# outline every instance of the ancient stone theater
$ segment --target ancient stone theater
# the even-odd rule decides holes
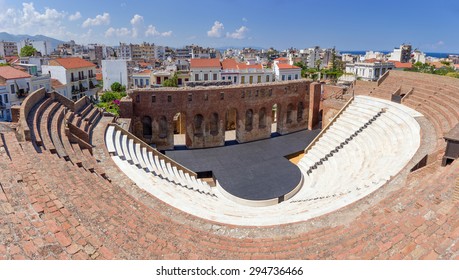
[[[376,82],[357,81],[346,89],[305,80],[300,80],[241,86],[231,85],[201,85],[176,89],[163,88],[133,90],[120,102],[120,116],[116,117],[96,107],[86,97],[74,102],[56,93],[41,89],[29,94],[21,105],[13,108],[13,123],[0,123],[0,258],[7,259],[459,259],[459,79],[411,72],[388,71]]]

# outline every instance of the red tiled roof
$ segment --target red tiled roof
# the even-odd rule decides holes
[[[292,65],[288,64],[278,63],[277,66],[279,69],[300,69],[302,68]]]
[[[281,61],[288,61],[288,58],[284,57],[281,57],[273,60],[278,61],[280,62]]]
[[[64,86],[61,82],[56,79],[51,79],[51,82],[52,88],[57,88],[64,87]]]
[[[397,61],[388,61],[394,63],[395,68],[412,68],[412,63],[408,62],[404,63]]]
[[[151,74],[151,70],[147,69],[145,70],[143,70],[136,73],[133,73],[133,75],[149,75]]]
[[[218,59],[191,59],[190,62],[190,68],[221,68],[220,60]]]
[[[28,73],[21,71],[10,66],[1,66],[0,69],[0,77],[2,77],[6,80],[13,79],[27,78],[31,77]]]
[[[222,63],[222,68],[225,69],[237,69],[237,64],[236,60],[232,59],[224,59]]]
[[[18,60],[19,62],[19,57],[17,56],[5,56],[4,59],[5,59],[7,63],[12,64],[17,62]]]
[[[96,65],[90,62],[78,57],[70,57],[66,58],[58,58],[50,61],[48,65],[61,66],[67,69],[74,69],[90,67],[96,67]]]
[[[237,63],[236,60],[232,59],[224,59],[222,63],[222,68],[225,69],[238,69],[242,70],[243,69],[261,69],[264,67],[260,64],[252,65],[248,65],[244,63]]]
[[[375,58],[369,58],[371,59],[367,59],[363,62],[368,63],[380,62],[381,61]]]

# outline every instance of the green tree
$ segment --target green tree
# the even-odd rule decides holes
[[[174,73],[173,77],[169,79],[164,81],[162,84],[163,87],[178,87],[178,78],[177,73]]]
[[[20,51],[20,56],[23,57],[27,57],[35,55],[36,52],[37,54],[37,50],[32,46],[27,45],[23,47],[22,47]]]
[[[122,85],[118,82],[114,82],[110,87],[113,92],[122,92],[126,91],[126,87]]]

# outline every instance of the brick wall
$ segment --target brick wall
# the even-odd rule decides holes
[[[180,112],[186,126],[186,145],[190,148],[212,147],[224,145],[225,128],[228,122],[235,120],[236,138],[239,143],[262,139],[270,137],[273,118],[272,110],[275,103],[277,107],[277,132],[281,134],[289,133],[304,129],[308,127],[310,81],[304,79],[295,81],[249,85],[198,88],[160,89],[142,89],[130,91],[128,98],[123,98],[120,107],[120,117],[133,119],[131,124],[133,134],[148,143],[155,143],[159,149],[168,149],[173,148],[174,144],[173,136],[174,132],[174,116]],[[151,134],[144,135],[144,127],[149,126],[151,122]],[[260,113],[264,109],[265,115],[264,122],[260,122]],[[301,101],[303,114],[298,118],[298,109]],[[252,124],[250,128],[250,118]]]

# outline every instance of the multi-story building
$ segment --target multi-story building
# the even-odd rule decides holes
[[[367,81],[376,81],[387,71],[395,68],[394,63],[390,62],[375,61],[373,62],[358,62],[346,65],[345,73],[353,73],[356,78],[360,78]]]
[[[119,46],[116,51],[117,58],[125,60],[130,60],[132,57],[132,53],[131,46],[130,44],[122,43],[120,42]]]
[[[300,54],[304,55],[306,57],[307,65],[308,68],[316,68],[317,66],[316,64],[319,59],[320,61],[320,47],[318,46],[313,47],[315,48],[310,48],[302,50],[300,50]]]
[[[48,41],[33,41],[28,39],[20,41],[17,45],[18,51],[19,54],[20,52],[20,50],[25,46],[31,46],[35,48],[42,56],[46,56],[50,55],[53,50],[52,51],[51,43]]]
[[[130,88],[150,88],[151,82],[151,70],[147,69],[146,69],[132,74],[133,87]]]
[[[142,60],[140,59],[150,60],[155,58],[155,45],[153,44],[147,43],[145,42],[141,44],[130,44],[131,50],[131,56],[133,60]]]
[[[221,81],[221,65],[219,59],[213,58],[215,59],[190,59],[190,81]]]
[[[111,85],[116,82],[129,88],[132,84],[131,76],[132,72],[132,66],[133,62],[131,60],[121,59],[117,59],[115,60],[102,60],[102,68],[103,86],[103,90],[107,91],[111,90]]]
[[[274,77],[275,81],[279,81],[296,80],[301,79],[301,68],[290,64],[288,63],[288,59],[284,58],[279,58],[275,60],[274,61],[273,67],[274,73]]]
[[[14,56],[18,55],[18,51],[17,44],[16,42],[0,41],[0,57]]]
[[[67,58],[58,58],[49,61],[49,65],[42,65],[42,73],[49,73],[53,79],[58,80],[61,84],[65,86],[60,93],[70,99],[75,101],[84,96],[94,98],[97,91],[96,84],[97,86],[96,75],[96,65],[81,58],[75,57],[71,57]]]
[[[10,66],[0,66],[0,120],[7,121],[11,121],[12,117],[11,112],[11,106],[20,105],[28,94],[30,90],[30,80],[31,76],[27,73],[14,68]]]
[[[393,52],[387,55],[389,56],[389,60],[393,61],[404,62],[402,63],[409,62],[410,62],[411,58],[412,46],[408,44],[403,44],[398,48],[394,48]]]
[[[226,59],[222,61],[221,81],[230,81],[234,84],[252,84],[269,82],[273,82],[273,70],[264,68],[261,64],[257,64],[239,63],[233,59]]]

